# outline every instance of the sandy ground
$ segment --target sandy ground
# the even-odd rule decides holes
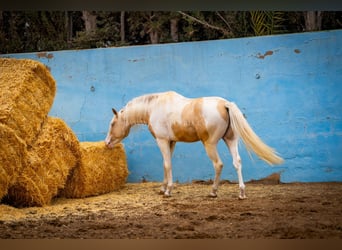
[[[342,183],[313,183],[273,184],[247,183],[247,200],[238,200],[238,185],[226,182],[221,183],[217,199],[208,197],[211,186],[206,182],[199,181],[187,184],[176,184],[172,197],[166,198],[158,194],[161,183],[152,182],[133,184],[126,184],[124,188],[118,191],[99,196],[82,199],[72,199],[58,198],[53,201],[51,205],[44,207],[16,208],[0,203],[0,238],[4,239],[43,238],[58,238],[127,239],[154,238],[159,239],[190,238],[245,238],[272,239],[285,238],[307,239],[318,238],[330,239],[342,237]]]

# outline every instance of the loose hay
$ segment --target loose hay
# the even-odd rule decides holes
[[[61,119],[57,118],[48,117],[44,124],[40,133],[36,141],[28,151],[28,159],[22,173],[17,179],[17,183],[8,190],[7,203],[18,207],[31,206],[43,206],[49,204],[52,198],[56,196],[59,190],[63,188],[67,179],[70,170],[77,165],[80,158],[80,150],[78,140],[70,128]]]
[[[26,59],[18,59],[0,58],[0,123],[4,124],[11,128],[29,145],[35,140],[48,113],[52,105],[56,90],[56,84],[47,67],[41,63],[37,61]]]
[[[125,151],[122,144],[118,144],[112,149],[107,148],[103,142],[80,142],[81,150],[81,164],[76,167],[72,171],[64,189],[60,195],[69,198],[85,198],[83,197],[98,195],[110,192],[121,188],[126,182],[128,172]]]
[[[19,174],[23,167],[26,155],[27,155],[26,149],[26,145],[24,141],[16,135],[16,133],[10,128],[0,123],[0,136],[1,140],[0,147],[0,200],[6,195],[9,187],[15,183]]]

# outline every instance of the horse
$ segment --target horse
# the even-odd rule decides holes
[[[245,186],[243,179],[241,159],[238,150],[238,146],[239,138],[241,138],[247,148],[248,152],[253,151],[261,159],[271,165],[276,164],[281,164],[283,160],[274,149],[264,143],[252,129],[241,111],[236,104],[220,97],[209,97],[189,98],[185,97],[174,91],[148,94],[137,97],[128,102],[119,112],[112,108],[113,116],[110,122],[108,132],[105,141],[107,147],[112,148],[130,134],[130,128],[134,125],[139,124],[143,124],[147,125],[150,132],[155,139],[163,157],[164,174],[164,178],[160,193],[170,197],[173,185],[171,157],[172,158],[176,142],[192,142],[201,141],[209,158],[212,162],[215,172],[215,176],[211,190],[209,195],[216,198],[223,164],[217,151],[217,144],[220,139],[224,141],[228,148],[232,157],[233,163],[237,173],[239,186],[239,199],[246,199]]]

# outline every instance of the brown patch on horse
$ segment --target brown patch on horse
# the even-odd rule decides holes
[[[228,139],[232,139],[234,135],[230,125],[229,112],[228,114],[229,110],[226,106],[226,101],[222,100],[219,100],[217,104],[217,109],[222,119],[226,121],[228,124],[226,131],[223,137],[227,138]]]
[[[181,117],[182,121],[179,123],[173,123],[172,128],[173,132],[177,140],[187,142],[192,142],[200,140],[205,141],[208,139],[209,135],[205,125],[205,121],[202,114],[203,98],[195,99],[185,106],[182,112]]]
[[[229,121],[229,117],[227,107],[225,106],[226,102],[227,101],[222,100],[219,100],[217,104],[217,109],[219,113],[223,120],[225,120],[227,122]]]
[[[229,140],[230,140],[234,139],[235,135],[233,132],[230,122],[229,113],[229,108],[227,108],[226,104],[224,104],[225,112],[225,113],[227,117],[228,126],[226,131],[223,137]],[[223,113],[220,112],[221,116]],[[225,118],[225,115],[224,116]]]

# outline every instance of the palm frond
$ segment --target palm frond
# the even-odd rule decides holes
[[[285,31],[283,29],[285,20],[284,16],[284,12],[276,11],[252,11],[250,12],[251,22],[251,26],[255,35],[258,36],[275,34],[280,33]]]

